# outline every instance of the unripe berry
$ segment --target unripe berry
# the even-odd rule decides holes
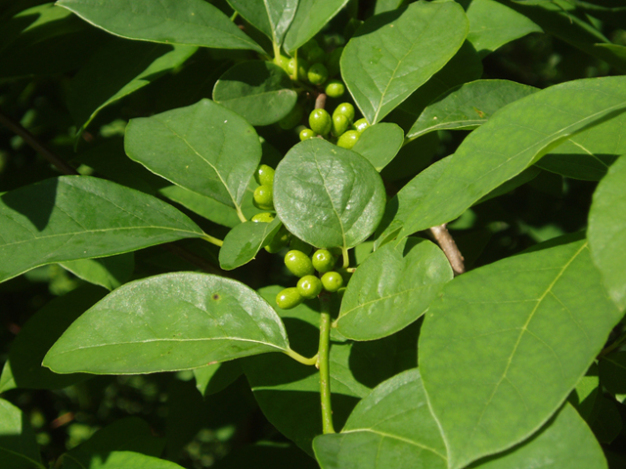
[[[265,210],[269,210],[273,209],[273,191],[272,186],[263,184],[256,188],[253,194],[253,199],[254,205],[260,209]]]
[[[337,115],[332,117],[332,134],[337,137],[341,136],[348,128],[350,124],[346,116],[342,115]]]
[[[313,275],[308,275],[301,278],[300,279],[297,284],[297,289],[299,293],[303,298],[308,299],[312,299],[318,296],[322,289],[322,284],[321,280],[317,277]]]
[[[307,71],[309,67],[309,63],[303,58],[298,58],[297,61],[298,70],[297,73],[297,80],[307,80]],[[295,74],[296,60],[297,59],[293,58],[288,62],[288,71],[289,75],[293,78]]]
[[[255,215],[251,218],[251,221],[257,223],[270,223],[274,220],[275,216],[272,213],[268,212],[262,212]]]
[[[345,92],[345,86],[341,80],[334,79],[329,81],[326,85],[325,90],[325,94],[332,98],[338,98],[342,96]]]
[[[363,131],[369,127],[369,124],[365,118],[362,118],[353,123],[354,130],[358,131],[359,133],[363,133]]]
[[[352,104],[346,102],[338,105],[333,112],[333,117],[337,115],[342,115],[346,116],[351,123],[353,122],[355,115],[355,110]]]
[[[311,129],[318,134],[325,136],[330,132],[332,125],[331,118],[328,112],[324,109],[316,109],[311,112],[309,119],[309,124]]]
[[[284,309],[290,309],[295,307],[302,303],[303,299],[299,292],[297,288],[291,287],[283,290],[278,294],[276,298],[276,302],[279,308]]]
[[[335,292],[343,286],[343,277],[337,272],[333,271],[329,271],[324,274],[321,279],[321,282],[325,290],[331,292]]]
[[[271,167],[265,164],[259,165],[255,174],[255,179],[259,185],[264,185],[273,186],[273,182],[274,178],[275,170]]]
[[[339,138],[337,142],[338,146],[343,148],[350,149],[355,145],[358,140],[360,136],[359,132],[355,130],[349,130],[342,134]]]
[[[301,251],[297,250],[290,250],[285,256],[284,261],[285,265],[291,273],[298,277],[303,277],[308,275],[312,275],[314,271],[313,265],[311,259],[305,254]]]
[[[289,73],[288,66],[290,59],[290,58],[285,56],[281,55],[275,57],[273,61],[274,63],[275,64],[282,68],[285,72]]]
[[[313,254],[312,259],[312,264],[315,269],[320,273],[325,273],[331,270],[334,266],[336,262],[336,258],[326,249],[319,249]]]
[[[308,128],[304,128],[299,134],[300,141],[303,141],[316,136],[316,133],[312,130]]]
[[[324,50],[320,47],[319,46],[310,49],[307,54],[307,57],[310,63],[312,64],[324,62],[326,58],[326,54]]]
[[[307,73],[307,77],[310,83],[316,85],[320,85],[324,83],[328,77],[328,72],[326,68],[323,64],[319,63],[314,63],[309,69]]]

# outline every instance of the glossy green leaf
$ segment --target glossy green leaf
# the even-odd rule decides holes
[[[407,134],[407,138],[416,138],[427,133],[439,130],[467,130],[475,128],[486,122],[497,110],[510,103],[538,91],[536,88],[506,80],[477,80],[460,86],[450,90],[446,96],[441,96],[435,101],[426,107]]]
[[[567,404],[542,429],[527,441],[503,453],[487,458],[469,466],[469,469],[533,469],[539,467],[547,469],[566,469],[576,467],[588,469],[607,469],[607,463],[601,447],[590,430],[571,405]]]
[[[170,44],[202,46],[211,48],[234,49],[248,49],[263,53],[263,49],[244,33],[223,13],[215,6],[200,0],[58,0],[56,4],[68,9],[86,21],[112,34],[131,39]]]
[[[295,16],[290,26],[284,39],[284,47],[288,52],[292,52],[302,46],[317,34],[348,2],[348,0],[298,0],[298,4]]]
[[[577,134],[554,149],[537,162],[535,166],[571,178],[595,181],[602,179],[606,174],[611,164],[621,155],[626,153],[626,139],[615,137],[620,135],[626,124],[626,112],[609,120]]]
[[[84,259],[64,262],[60,263],[62,267],[72,273],[76,276],[92,284],[101,286],[109,290],[113,290],[129,280],[134,268],[134,256],[132,252],[124,254],[98,259]]]
[[[149,84],[167,72],[180,65],[196,51],[196,47],[182,46],[174,46],[117,39],[102,46],[73,78],[68,86],[67,105],[78,127],[78,133],[82,132],[101,109]]]
[[[59,375],[41,366],[44,357],[48,351],[64,332],[77,318],[105,296],[106,290],[92,286],[84,286],[51,301],[26,322],[12,344],[8,359],[16,387],[24,389],[60,389],[85,380],[90,376],[83,374]]]
[[[261,158],[261,145],[254,129],[239,115],[207,99],[203,99],[194,105],[169,111],[146,118],[132,119],[126,128],[125,149],[130,158],[144,165],[151,171],[184,188],[212,198],[222,203],[233,207],[239,211],[246,188]]]
[[[255,292],[239,282],[212,275],[188,273],[171,273],[157,276],[129,283],[115,290],[76,320],[49,351],[42,363],[57,373],[68,373],[80,371],[99,374],[134,374],[197,368],[208,364],[261,353],[287,351],[289,345],[282,322],[271,307]]]
[[[380,123],[369,127],[364,131],[355,145],[351,150],[360,154],[368,160],[375,168],[379,172],[395,157],[402,147],[404,140],[404,133],[400,127],[392,123]]]
[[[548,88],[516,101],[501,109],[486,123],[474,131],[464,140],[435,181],[430,181],[434,173],[425,171],[418,175],[410,184],[421,187],[424,179],[429,179],[428,183],[433,185],[434,189],[423,193],[423,197],[406,202],[411,206],[404,228],[405,235],[453,220],[484,196],[534,163],[553,148],[577,133],[618,115],[626,108],[626,80],[623,76],[571,81]]]
[[[622,394],[626,393],[626,351],[621,351],[617,350],[602,357],[599,362],[599,373],[602,384],[611,394]]]
[[[95,454],[87,461],[87,465],[73,461],[69,456],[64,456],[62,469],[117,469],[122,468],[145,469],[183,469],[183,467],[175,463],[154,457],[130,451],[110,451]]]
[[[377,123],[438,71],[454,56],[464,42],[468,28],[468,23],[463,10],[459,4],[452,2],[439,2],[433,3],[419,2],[410,5],[405,11],[397,10],[372,17],[360,28],[344,49],[341,59],[342,76],[349,90],[363,114],[371,124]]]
[[[600,183],[595,191],[589,217],[588,236],[593,260],[601,272],[609,294],[620,310],[624,311],[626,307],[626,270],[624,266],[626,262],[626,238],[624,234],[626,227],[626,157],[621,156],[610,168],[607,175]]]
[[[44,469],[35,437],[27,416],[19,409],[6,400],[0,399],[0,469],[31,469],[35,468],[40,469]]]
[[[224,239],[224,243],[219,252],[219,257],[220,267],[225,270],[232,270],[245,264],[256,258],[257,253],[266,245],[267,245],[282,226],[279,219],[277,218],[270,223],[246,222],[238,225],[230,231]]]
[[[184,238],[203,237],[203,231],[187,217],[169,205],[151,196],[108,181],[86,176],[62,176],[19,188],[0,196],[0,281],[7,280],[38,266],[66,261],[114,255]]]
[[[234,66],[221,76],[215,85],[213,92],[214,101],[244,117],[251,124],[257,126],[267,125],[277,122],[288,114],[296,103],[297,94],[293,89],[291,80],[285,71],[273,63],[259,60],[240,63]]]
[[[289,27],[295,16],[298,5],[298,0],[265,0],[261,2],[241,0],[227,0],[229,3],[237,12],[254,26],[265,34],[276,44],[280,46]]]
[[[541,28],[527,17],[493,0],[472,0],[466,11],[470,26],[467,38],[482,58],[507,43],[534,32],[544,32]]]
[[[394,10],[398,8],[403,4],[404,0],[376,0],[376,4],[374,10],[374,15]]]
[[[149,425],[138,417],[128,417],[116,421],[97,432],[85,442],[67,452],[62,458],[63,463],[62,468],[67,469],[101,468],[112,467],[125,467],[109,465],[108,460],[112,452],[125,451],[132,451],[142,455],[158,457],[164,449],[165,439],[155,437]],[[113,456],[114,460],[120,456]]]
[[[342,301],[340,313],[334,325],[342,335],[354,340],[371,340],[384,337],[402,329],[419,318],[427,309],[446,283],[452,280],[453,273],[447,258],[439,248],[429,241],[417,238],[405,238],[401,241],[389,244],[371,254],[357,270],[350,280]]]
[[[305,242],[320,248],[342,246],[348,248],[356,245],[363,241],[374,232],[383,214],[385,199],[385,190],[381,179],[373,166],[359,154],[336,146],[322,139],[309,139],[294,146],[277,167],[274,182],[274,203],[278,216],[290,232]]]
[[[355,407],[341,433],[328,435],[322,435],[315,438],[313,445],[317,459],[322,469],[346,469],[350,468],[369,469],[421,467],[432,469],[447,469],[446,449],[437,424],[430,411],[419,371],[415,369],[399,374],[379,385]]]
[[[445,287],[441,298],[433,303],[426,314],[420,337],[419,356],[420,368],[433,413],[439,422],[447,444],[450,469],[460,468],[481,457],[505,450],[529,437],[550,418],[587,370],[603,346],[610,331],[622,316],[606,296],[599,274],[592,263],[586,240],[568,242],[566,238],[549,242],[534,251],[501,260],[457,277]],[[503,414],[513,425],[502,425]]]
[[[216,393],[226,388],[243,373],[238,361],[234,360],[229,362],[217,363],[205,367],[193,369],[193,371],[196,383],[196,387],[201,394],[205,397]]]

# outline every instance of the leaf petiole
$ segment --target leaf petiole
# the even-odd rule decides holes
[[[307,358],[299,354],[293,350],[291,349],[287,349],[284,353],[293,359],[300,363],[308,366],[312,366],[317,364],[318,360],[318,354],[310,358]]]

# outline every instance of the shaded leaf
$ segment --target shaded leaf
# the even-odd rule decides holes
[[[193,371],[196,383],[196,387],[201,394],[205,397],[218,392],[226,388],[242,374],[242,370],[237,360],[233,361],[218,363],[208,366],[194,369]]]
[[[399,374],[379,385],[355,407],[341,433],[315,437],[313,445],[315,454],[322,469],[344,469],[356,467],[361,469],[422,467],[432,469],[447,469],[446,449],[437,424],[430,412],[419,371],[415,369]]]
[[[132,252],[124,254],[98,259],[84,259],[64,262],[60,263],[62,267],[72,273],[76,276],[92,284],[101,286],[109,290],[113,290],[129,280],[134,268],[134,256]]]
[[[619,350],[603,356],[599,361],[599,370],[600,380],[603,386],[612,394],[622,394],[626,393],[626,351],[621,351]]]
[[[76,320],[50,350],[44,360],[44,365],[62,374],[80,371],[99,374],[134,374],[197,368],[218,361],[225,361],[254,354],[288,350],[289,345],[282,323],[271,307],[251,289],[236,281],[212,275],[188,273],[171,273],[157,276],[129,283],[115,290]]]
[[[238,448],[236,452],[232,452],[226,457],[215,463],[214,469],[240,469],[245,467],[252,468],[260,468],[271,464],[272,469],[320,469],[314,459],[304,453],[299,449],[292,445],[284,443],[268,442],[262,441],[255,444]]]
[[[618,437],[623,427],[622,418],[615,402],[599,394],[597,403],[598,409],[596,417],[590,424],[591,428],[599,442],[605,444],[609,444]]]
[[[248,49],[263,53],[263,49],[244,33],[223,13],[215,6],[200,0],[58,0],[56,4],[68,9],[86,21],[112,34],[126,38],[170,44],[189,45],[226,49]]]
[[[357,153],[338,147],[322,139],[310,139],[293,146],[276,169],[274,184],[274,203],[278,215],[289,231],[302,240],[316,247],[352,247],[363,241],[372,234],[382,217],[385,199],[385,193],[382,181],[375,169],[367,160]]]
[[[624,235],[626,228],[626,168],[626,157],[621,157],[610,168],[607,175],[599,184],[594,194],[589,216],[588,236],[593,260],[601,272],[609,294],[619,309],[623,311],[626,309],[626,266],[626,239]]]
[[[560,244],[562,240],[553,240],[531,252],[502,260],[457,277],[445,287],[441,299],[432,303],[426,314],[419,345],[419,363],[432,410],[440,424],[447,443],[450,468],[460,468],[481,457],[507,449],[527,438],[549,419],[588,369],[605,342],[609,333],[621,316],[615,307],[606,297],[599,274],[592,264],[586,240]],[[502,415],[514,421],[514,425],[502,425]]]
[[[417,238],[406,238],[399,242],[389,244],[371,254],[357,270],[350,280],[342,301],[340,313],[334,325],[342,335],[354,340],[371,340],[384,337],[400,330],[416,320],[424,313],[446,283],[452,279],[453,275],[449,262],[441,250],[431,242]]]
[[[452,2],[431,3],[419,2],[410,5],[407,9],[394,11],[372,17],[360,28],[346,46],[341,58],[341,66],[342,76],[349,90],[363,114],[371,124],[377,123],[438,71],[452,58],[462,45],[468,30],[468,23],[462,8],[459,4]]]
[[[44,469],[34,433],[26,415],[17,407],[5,400],[0,399],[0,469],[33,469],[31,468]]]
[[[86,465],[76,463],[67,456],[63,459],[63,469],[115,469],[131,467],[134,469],[184,469],[175,463],[139,453],[128,451],[111,451],[109,452],[103,452],[93,455]]]
[[[259,60],[240,63],[232,67],[222,75],[216,83],[213,92],[214,101],[244,117],[251,124],[257,126],[267,125],[277,122],[288,114],[296,103],[297,94],[293,89],[291,80],[285,71],[273,63]]]
[[[254,129],[239,115],[207,99],[203,99],[194,105],[169,111],[146,118],[132,119],[126,128],[125,149],[130,158],[144,165],[151,171],[184,188],[215,199],[240,211],[243,197],[249,182],[261,158],[261,145]]]
[[[311,39],[348,3],[348,0],[298,0],[298,4],[295,16],[290,26],[284,39],[284,48],[289,52],[293,52]]]
[[[62,176],[19,188],[0,196],[0,282],[9,279],[38,266],[67,261],[114,255],[184,238],[203,237],[203,231],[183,214],[168,204],[148,195],[105,180],[86,176]]]
[[[245,222],[236,226],[228,233],[224,239],[224,243],[219,252],[219,257],[220,267],[225,270],[232,270],[245,264],[253,260],[261,249],[268,244],[281,227],[280,219],[276,218],[270,223]]]
[[[404,133],[400,127],[392,123],[380,123],[369,127],[364,131],[355,145],[351,150],[360,154],[368,160],[375,168],[379,172],[398,154],[404,142]]]

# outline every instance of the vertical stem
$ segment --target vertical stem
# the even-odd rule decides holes
[[[318,355],[318,362],[320,374],[320,390],[323,434],[335,433],[332,417],[330,380],[329,360],[331,319],[330,312],[330,295],[326,292],[322,292],[319,297],[321,307],[320,330],[320,335]]]
[[[342,251],[343,263],[342,267],[346,270],[349,266],[349,258],[348,249],[344,246],[341,247]]]

